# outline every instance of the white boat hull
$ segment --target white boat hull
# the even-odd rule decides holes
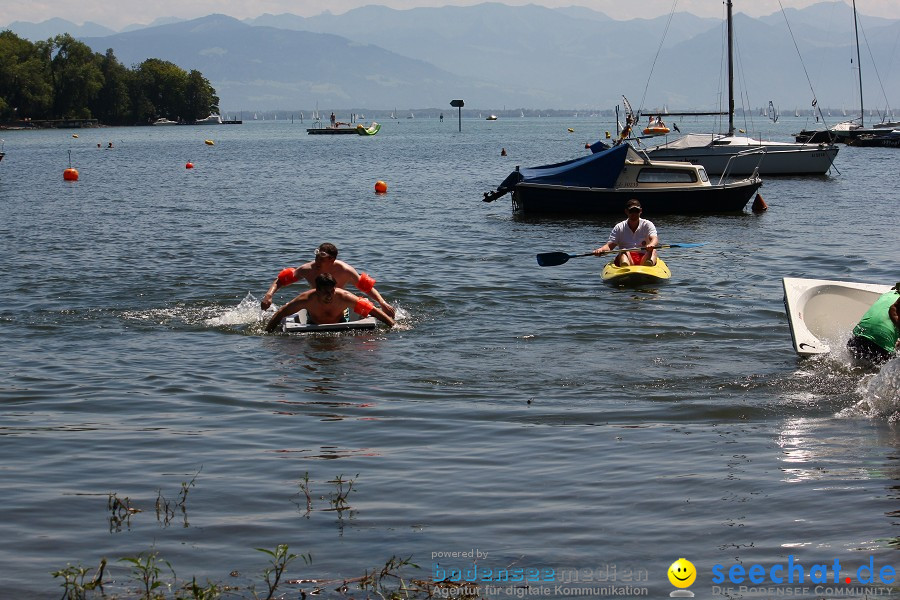
[[[823,175],[829,170],[838,152],[837,147],[812,144],[769,144],[764,142],[757,145],[752,144],[725,146],[710,145],[701,147],[685,148],[669,148],[662,146],[647,151],[652,160],[673,161],[684,161],[702,165],[710,175],[720,175],[728,168],[728,175],[750,175],[759,166],[759,175]],[[764,149],[762,153],[751,153],[734,157],[739,152],[757,148]],[[733,158],[729,167],[729,160]]]
[[[306,309],[303,309],[297,313],[290,315],[282,320],[281,327],[282,331],[288,333],[300,333],[323,332],[374,329],[377,325],[377,321],[375,317],[360,318],[355,313],[351,313],[352,320],[326,324],[321,325],[309,323]]]
[[[843,345],[848,340],[852,330],[866,312],[880,296],[892,289],[890,285],[796,278],[783,278],[784,302],[795,350],[801,357],[827,353],[831,351],[832,345]]]

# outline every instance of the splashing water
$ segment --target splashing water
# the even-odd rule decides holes
[[[205,324],[216,327],[227,326],[251,324],[259,322],[275,313],[275,306],[270,307],[267,311],[263,311],[260,307],[260,303],[252,294],[248,292],[238,305],[227,310],[222,314],[205,320]]]
[[[858,410],[871,417],[882,417],[887,416],[891,422],[900,422],[900,358],[894,358],[883,365],[878,373],[864,379],[859,384],[858,391],[863,398],[855,405]]]

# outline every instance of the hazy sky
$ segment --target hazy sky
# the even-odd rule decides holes
[[[327,3],[317,0],[194,0],[187,2],[181,0],[120,0],[113,2],[106,0],[0,0],[0,27],[16,21],[39,22],[55,17],[63,18],[76,24],[91,21],[116,29],[135,23],[148,24],[159,17],[176,17],[188,19],[219,13],[242,19],[266,13],[291,13],[303,16],[312,16],[322,13],[325,6],[335,15],[364,5],[381,4],[397,9],[405,9],[423,6],[468,5],[479,4],[483,0],[389,0],[381,3],[368,0],[331,0]],[[584,5],[617,19],[658,16],[671,12],[674,0],[509,0],[506,4],[519,5],[532,3],[552,7]],[[857,0],[857,10],[863,14],[900,19],[900,0]],[[676,9],[680,12],[688,12],[701,16],[716,17],[722,14],[722,0],[677,0]],[[734,0],[735,10],[757,17],[780,11],[779,0]],[[780,0],[784,8],[803,8],[822,0]]]

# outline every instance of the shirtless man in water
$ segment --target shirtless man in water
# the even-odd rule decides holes
[[[295,282],[301,279],[305,279],[311,287],[315,287],[315,282],[318,275],[326,273],[332,276],[336,283],[336,287],[341,289],[346,288],[348,284],[352,284],[361,291],[369,295],[377,301],[384,313],[393,318],[396,310],[386,302],[375,287],[375,280],[364,272],[361,276],[351,265],[337,259],[338,251],[337,247],[329,243],[322,243],[315,252],[315,259],[296,268],[287,268],[281,271],[270,287],[260,303],[262,310],[266,310],[271,306],[274,293],[279,289]]]
[[[363,318],[371,314],[392,328],[394,320],[382,310],[376,307],[366,298],[357,296],[343,289],[337,287],[334,277],[327,273],[321,273],[315,279],[315,289],[305,291],[287,303],[276,312],[266,326],[266,331],[271,332],[276,329],[284,318],[306,308],[310,322],[321,325],[339,322],[343,320],[345,310],[351,309]]]

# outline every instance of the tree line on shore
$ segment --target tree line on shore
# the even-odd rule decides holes
[[[65,33],[43,41],[33,42],[19,37],[10,30],[0,31],[0,121],[52,120],[57,119],[96,119],[107,125],[129,125],[150,123],[159,118],[190,123],[218,112],[219,99],[209,81],[197,70],[187,71],[168,61],[152,58],[128,69],[117,60],[111,48],[104,54],[93,52],[90,47]]]

